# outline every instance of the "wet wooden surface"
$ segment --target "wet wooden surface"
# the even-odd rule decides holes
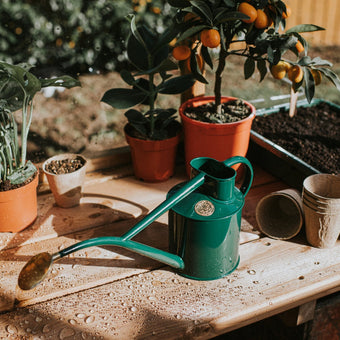
[[[22,291],[17,286],[17,277],[22,267],[30,257],[42,251],[55,252],[81,240],[104,235],[121,236],[139,220],[165,199],[167,191],[176,184],[186,180],[185,174],[178,170],[175,177],[164,183],[147,184],[134,179],[130,165],[105,171],[92,172],[88,174],[81,205],[75,208],[63,209],[56,207],[52,196],[44,182],[40,186],[38,218],[32,226],[16,234],[0,233],[0,338],[17,339],[31,338],[72,339],[176,339],[180,338],[207,339],[307,303],[340,289],[340,240],[333,249],[318,249],[308,246],[303,233],[288,241],[279,241],[263,237],[256,231],[255,209],[260,198],[271,192],[285,188],[285,184],[256,167],[254,183],[247,197],[243,211],[240,252],[241,260],[238,269],[225,278],[212,281],[195,281],[178,276],[173,269],[158,262],[117,247],[93,247],[82,250],[56,262],[44,282],[30,291]],[[135,240],[167,251],[167,218],[165,214],[136,237]]]

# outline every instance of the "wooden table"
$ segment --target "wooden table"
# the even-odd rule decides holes
[[[179,167],[175,177],[165,183],[147,184],[136,180],[132,175],[130,165],[88,173],[81,205],[75,208],[63,209],[57,208],[45,182],[40,185],[38,200],[39,204],[38,217],[34,225],[16,234],[0,233],[0,339],[23,339],[208,339],[298,306],[307,306],[317,299],[340,290],[340,240],[333,249],[319,249],[311,247],[306,243],[303,233],[290,241],[280,241],[261,236],[256,230],[255,208],[260,198],[268,193],[288,187],[256,166],[254,183],[247,197],[243,213],[240,252],[241,259],[238,269],[225,278],[213,281],[198,281],[187,279],[176,274],[173,269],[150,259],[120,248],[110,247],[95,247],[82,250],[56,262],[45,281],[31,291],[21,291],[17,286],[17,277],[22,267],[31,256],[43,251],[55,252],[78,241],[92,237],[108,235],[120,236],[134,225],[136,221],[164,200],[169,189],[186,178]],[[161,249],[167,250],[167,219],[165,215],[136,236],[136,240]],[[92,160],[89,170],[116,163]]]

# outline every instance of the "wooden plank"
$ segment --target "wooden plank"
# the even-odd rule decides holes
[[[113,339],[148,339],[152,338],[173,339],[183,338],[198,339],[207,339],[254,322],[336,291],[340,289],[340,240],[333,249],[316,249],[306,245],[265,238],[240,246],[241,260],[239,268],[227,277],[213,281],[197,281],[184,278],[174,273],[172,269],[166,268],[142,273],[95,288],[75,293],[4,314],[0,320],[0,337],[11,336],[23,337],[32,335],[59,338],[67,335],[74,339],[91,337]]]

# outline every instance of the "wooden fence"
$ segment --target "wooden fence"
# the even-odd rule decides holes
[[[287,29],[298,24],[314,24],[327,29],[324,31],[302,34],[308,41],[312,47],[321,46],[329,46],[340,45],[340,0],[285,0],[285,3],[289,5],[292,10],[292,14],[287,20]]]

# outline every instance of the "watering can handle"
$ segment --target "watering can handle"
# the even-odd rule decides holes
[[[248,159],[245,158],[241,156],[235,156],[228,159],[223,162],[226,166],[232,166],[241,163],[245,165],[246,167],[246,171],[243,182],[240,187],[240,190],[244,197],[245,196],[246,196],[251,186],[253,179],[253,169],[251,164]]]

